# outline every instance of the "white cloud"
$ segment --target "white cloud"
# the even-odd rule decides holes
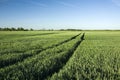
[[[112,1],[115,5],[120,6],[120,0],[112,0]]]
[[[44,3],[39,2],[41,1],[29,0],[30,1],[26,0],[23,0],[25,1],[21,0],[27,4],[30,4],[34,6],[41,7],[48,7],[48,5]]]
[[[70,7],[77,8],[79,7],[74,4],[66,2],[61,1],[57,1],[57,3],[62,5],[66,7]]]
[[[28,2],[36,6],[43,7],[47,7],[47,5],[43,3],[32,1]]]

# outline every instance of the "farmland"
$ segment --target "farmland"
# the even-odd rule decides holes
[[[0,80],[120,80],[120,31],[0,31]]]

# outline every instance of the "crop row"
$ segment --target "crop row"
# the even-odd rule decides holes
[[[23,39],[21,38],[25,39],[23,38],[28,37],[39,36],[43,35],[56,34],[60,32],[52,32],[48,31],[46,32],[38,31],[40,32],[34,31],[23,32],[25,31],[21,32],[23,31],[18,31],[10,32],[12,31],[8,32],[9,31],[5,32],[7,31],[1,31],[0,34],[0,43],[2,41],[6,41],[6,40],[9,41],[15,39]],[[8,40],[8,39],[9,39],[10,40]]]
[[[59,43],[66,40],[67,39],[71,38],[73,36],[78,34],[78,32],[76,33],[71,34],[63,33],[56,34],[46,35],[34,36],[30,36],[30,37],[26,35],[26,37],[17,37],[16,39],[16,36],[14,40],[14,38],[11,40],[10,41],[8,37],[8,40],[6,40],[0,41],[0,54],[2,55],[7,54],[18,53],[22,53],[29,50],[41,49],[41,50],[43,49]]]
[[[12,39],[10,38],[7,39],[9,40],[4,40],[0,41],[0,54],[16,53],[21,53],[26,51],[27,50],[35,49],[38,48],[36,49],[40,48],[43,49],[41,48],[47,47],[47,45],[43,46],[41,45],[43,45],[47,42],[48,42],[48,41],[47,41],[44,40],[49,38],[49,39],[49,43],[50,41],[52,44],[52,41],[49,37],[44,38],[44,37],[41,36],[51,36],[52,38],[52,35],[48,35],[52,33],[47,34],[49,33],[43,33],[45,34],[40,33],[42,34],[38,36],[34,34],[34,36],[23,35],[26,37],[20,37],[20,34],[17,38],[14,33],[14,38],[11,40],[8,39]],[[54,35],[58,35],[56,34],[54,33]],[[7,38],[6,35],[5,37]],[[28,46],[29,44],[29,48]]]
[[[56,41],[59,43],[54,44],[51,46],[49,46],[45,48],[41,49],[37,49],[29,50],[25,52],[21,53],[13,53],[5,54],[0,56],[0,65],[1,63],[0,68],[1,68],[5,66],[7,66],[15,63],[19,61],[22,61],[26,58],[37,54],[40,53],[40,52],[50,48],[52,48],[56,46],[58,46],[71,40],[77,37],[77,36],[80,34],[76,35],[68,39],[64,39],[64,41],[62,41],[62,39]],[[54,43],[56,42],[54,41],[53,41]],[[61,42],[60,43],[60,41],[61,41]]]
[[[103,36],[100,38],[101,40],[96,39],[97,35],[96,34],[89,36],[91,34],[86,34],[88,35],[84,38],[88,40],[84,40],[75,52],[66,65],[58,72],[52,75],[52,77],[49,77],[48,80],[120,80],[120,54],[119,46],[115,46],[118,45],[119,44],[120,45],[117,41],[117,38],[115,43],[114,39],[112,40],[107,33],[104,38],[104,36]],[[106,36],[109,38],[108,40],[106,37]],[[116,41],[118,43],[118,44],[116,44]],[[94,36],[96,35],[96,37]],[[92,38],[93,36],[93,40]],[[113,44],[114,42],[114,46]],[[113,43],[110,43],[111,42]]]
[[[77,36],[76,38],[65,43],[60,45],[53,48],[47,49],[44,51],[43,51],[39,54],[32,57],[28,58],[21,62],[17,64],[12,65],[4,68],[0,69],[0,79],[10,79],[8,80],[15,79],[20,79],[24,80],[29,79],[33,80],[34,78],[34,80],[43,79],[48,76],[52,75],[53,73],[57,71],[64,65],[65,65],[65,64],[69,58],[73,53],[76,48],[80,43],[81,39],[80,40],[80,36]]]

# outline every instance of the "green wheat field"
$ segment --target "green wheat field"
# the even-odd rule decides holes
[[[120,80],[120,31],[0,31],[0,80]]]

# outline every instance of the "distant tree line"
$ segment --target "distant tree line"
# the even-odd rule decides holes
[[[33,31],[32,27],[31,29],[25,29],[21,27],[16,28],[12,27],[13,28],[4,27],[6,28],[0,28],[0,31]]]
[[[60,31],[83,31],[80,29],[60,29]]]

